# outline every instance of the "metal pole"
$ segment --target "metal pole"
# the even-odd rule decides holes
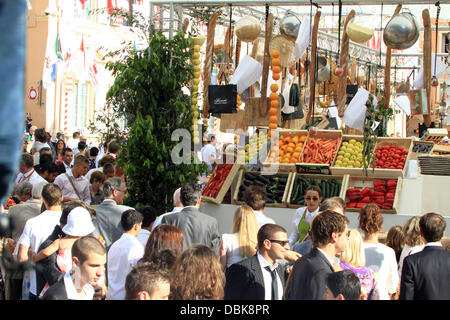
[[[173,2],[171,2],[170,5],[170,12],[169,29],[169,39],[172,39],[173,37],[173,25],[174,13],[174,9]]]

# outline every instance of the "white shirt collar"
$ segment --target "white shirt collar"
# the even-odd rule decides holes
[[[70,274],[70,272],[67,272],[64,277],[64,282],[68,300],[81,300],[74,285],[73,280]],[[86,300],[92,300],[94,295],[94,289],[90,284],[86,284],[82,289],[86,297]]]
[[[317,248],[326,258],[329,262],[332,267],[334,263],[334,260],[329,258],[329,256],[321,249],[317,247]]]
[[[258,252],[257,251],[257,256],[260,264],[262,268],[269,266],[272,271],[276,269],[278,267],[278,263],[276,261],[275,264],[273,266]]]
[[[426,246],[438,246],[442,247],[442,243],[440,242],[429,242],[424,245]]]

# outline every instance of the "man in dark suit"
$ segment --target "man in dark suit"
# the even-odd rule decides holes
[[[58,165],[58,170],[59,174],[65,173],[68,170],[66,169],[70,169],[72,161],[73,161],[73,150],[69,148],[64,148],[63,153],[63,162]]]
[[[106,251],[104,247],[98,240],[91,236],[84,236],[75,241],[71,250],[72,254],[72,271],[67,273],[46,291],[41,300],[89,300],[106,297],[106,290],[104,287],[104,268],[106,261]]]
[[[124,231],[121,224],[122,213],[127,210],[134,209],[130,207],[122,204],[127,195],[127,191],[125,183],[122,178],[114,177],[105,181],[102,186],[104,198],[103,202],[99,205],[94,207],[96,213],[96,217],[94,221],[95,230],[93,236],[97,238],[101,235],[105,242],[105,246],[108,252],[112,244],[120,238]]]
[[[192,183],[187,183],[182,186],[180,191],[181,201],[184,207],[181,211],[173,214],[164,216],[161,221],[161,224],[166,224],[173,225],[180,228],[183,234],[183,250],[184,250],[196,244],[203,244],[214,249],[219,258],[220,236],[218,229],[218,220],[200,212],[199,209],[201,201],[201,189],[200,185]]]
[[[278,259],[283,259],[285,254],[289,249],[289,243],[286,230],[281,226],[274,224],[265,224],[259,230],[257,235],[258,245],[258,251],[254,256],[237,263],[233,264],[226,270],[225,300],[282,300],[285,283],[285,273],[283,268],[275,261]]]
[[[426,243],[424,249],[420,252],[410,255],[404,259],[401,278],[400,293],[399,300],[450,300],[450,253],[443,248],[440,242],[444,234],[446,226],[446,222],[441,215],[434,213],[428,213],[420,218],[419,223],[420,232]]]
[[[325,210],[315,216],[312,222],[311,229],[311,234],[313,249],[301,258],[295,263],[287,284],[285,295],[287,300],[323,300],[326,289],[326,276],[334,271],[333,266],[333,260],[336,255],[343,252],[348,241],[348,218],[341,214],[329,210]]]

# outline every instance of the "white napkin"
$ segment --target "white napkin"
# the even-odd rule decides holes
[[[432,77],[435,76],[439,79],[440,78],[447,73],[448,73],[447,69],[447,65],[438,57],[436,67],[436,75],[434,71],[435,69],[435,56],[433,53],[431,58],[432,62],[431,71]],[[414,85],[415,89],[419,89],[423,88],[424,83],[423,81],[424,71],[423,66],[422,66],[419,71],[418,75],[414,82]]]
[[[246,89],[254,83],[261,77],[262,73],[263,66],[258,61],[247,55],[245,55],[240,62],[233,75],[230,81],[230,84],[236,84],[238,93],[240,94]]]
[[[392,101],[401,109],[409,116],[410,116],[411,112],[411,104],[408,96],[406,95],[399,95]]]
[[[342,120],[348,127],[358,130],[363,130],[364,122],[366,111],[366,107],[365,105],[369,96],[369,91],[361,87],[360,87],[357,92],[353,98],[350,102],[344,113]],[[378,102],[375,96],[373,98],[373,104],[375,107]]]
[[[302,59],[301,58],[309,45],[311,40],[311,28],[309,18],[305,17],[301,23],[297,37],[295,44],[295,53],[298,59]]]

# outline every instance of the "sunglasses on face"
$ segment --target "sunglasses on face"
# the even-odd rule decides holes
[[[305,200],[309,201],[314,200],[312,201],[317,201],[320,199],[317,197],[306,197]]]
[[[269,241],[280,244],[280,245],[284,247],[285,246],[290,242],[287,240],[273,240],[269,239]]]

